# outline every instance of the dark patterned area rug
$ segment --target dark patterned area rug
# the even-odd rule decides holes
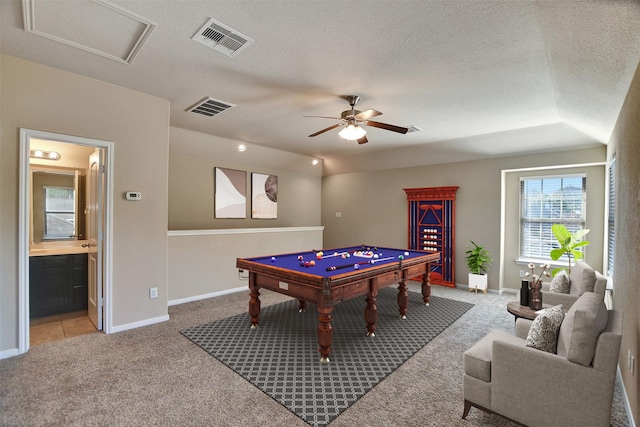
[[[379,291],[377,303],[378,319],[375,337],[367,337],[364,316],[365,298],[356,298],[336,304],[333,311],[333,350],[330,356],[331,363],[320,363],[317,340],[317,313],[315,304],[308,304],[306,312],[298,313],[298,303],[296,299],[261,309],[259,329],[250,329],[249,315],[245,313],[181,331],[182,334],[312,426],[324,427],[365,394],[473,306],[469,303],[432,296],[430,306],[423,305],[421,294],[410,292],[407,319],[399,319],[397,303],[397,288],[384,288]]]

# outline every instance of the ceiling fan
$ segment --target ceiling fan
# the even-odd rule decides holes
[[[406,127],[402,127],[374,121],[368,119],[382,114],[381,112],[371,109],[364,111],[354,110],[361,97],[355,95],[351,95],[343,97],[351,105],[351,110],[342,111],[341,117],[313,116],[303,116],[308,117],[328,118],[341,121],[339,123],[331,126],[309,135],[309,137],[313,137],[341,126],[347,126],[338,133],[343,138],[349,140],[356,140],[360,145],[368,142],[366,135],[366,130],[362,128],[362,125],[371,126],[399,133],[405,134],[410,130]]]

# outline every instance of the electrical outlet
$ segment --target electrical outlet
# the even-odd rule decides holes
[[[523,278],[527,276],[524,274],[526,274],[524,270],[520,270],[519,273],[520,277]]]
[[[158,288],[156,287],[149,289],[149,298],[152,299],[158,298]]]

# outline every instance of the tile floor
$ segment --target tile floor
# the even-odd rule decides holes
[[[30,345],[32,346],[71,337],[97,332],[96,328],[87,316],[87,309],[79,311],[44,317],[31,319],[30,324]]]

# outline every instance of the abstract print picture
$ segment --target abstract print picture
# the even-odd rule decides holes
[[[278,176],[273,175],[269,175],[257,173],[252,173],[252,218],[259,219],[277,219]]]
[[[215,218],[246,218],[246,171],[215,167]]]

